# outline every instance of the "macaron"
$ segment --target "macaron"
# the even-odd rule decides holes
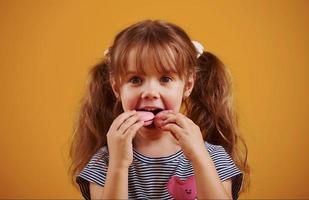
[[[144,126],[148,126],[148,125],[152,124],[153,120],[155,116],[152,112],[142,111],[137,111],[137,112],[139,119],[139,120],[144,121]]]

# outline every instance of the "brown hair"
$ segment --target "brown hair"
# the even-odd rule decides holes
[[[123,112],[121,104],[114,95],[110,83],[110,78],[114,77],[118,86],[121,84],[121,77],[126,72],[128,57],[130,52],[134,52],[135,66],[142,71],[147,67],[155,67],[159,72],[168,70],[167,66],[177,72],[180,77],[185,78],[188,74],[193,73],[196,75],[195,84],[191,94],[183,103],[182,108],[183,112],[199,126],[202,132],[204,140],[210,143],[223,146],[234,161],[244,174],[244,183],[242,187],[243,192],[249,184],[249,174],[250,170],[247,160],[247,147],[239,132],[237,118],[233,104],[230,75],[227,69],[224,65],[216,56],[209,52],[204,51],[202,55],[197,59],[195,48],[186,32],[177,25],[160,20],[144,20],[130,26],[118,33],[112,45],[103,60],[92,68],[89,73],[89,79],[87,92],[82,100],[79,116],[76,123],[70,151],[71,163],[69,170],[73,178],[73,184],[75,178],[86,165],[97,150],[107,144],[106,135],[112,122],[119,114]],[[240,151],[239,141],[242,142],[244,149]]]

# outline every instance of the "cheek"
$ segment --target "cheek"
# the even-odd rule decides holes
[[[165,99],[165,104],[168,109],[171,109],[175,111],[175,112],[179,112],[181,106],[182,100],[182,93],[181,93],[176,90],[177,92],[169,93],[168,97],[167,95]]]
[[[125,88],[121,90],[121,99],[123,110],[126,111],[135,109],[136,103],[137,105],[138,98],[137,98],[135,93],[130,90],[126,90]]]

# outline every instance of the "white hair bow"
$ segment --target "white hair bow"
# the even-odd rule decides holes
[[[195,47],[195,48],[197,52],[197,57],[198,59],[200,55],[204,52],[204,48],[202,44],[197,41],[191,41]]]

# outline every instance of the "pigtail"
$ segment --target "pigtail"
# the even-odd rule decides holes
[[[208,52],[205,52],[199,57],[195,85],[190,96],[191,110],[188,112],[190,116],[200,127],[204,131],[203,136],[205,140],[213,144],[219,144],[227,148],[228,152],[231,153],[231,146],[235,141],[234,134],[230,134],[233,126],[232,122],[233,118],[229,103],[230,93],[230,84],[222,64],[220,60],[214,55]],[[202,110],[206,112],[201,112]]]
[[[100,147],[107,144],[106,135],[109,129],[109,128],[115,117],[114,113],[118,102],[112,90],[109,80],[109,67],[106,59],[91,68],[89,75],[89,80],[87,83],[87,93],[82,100],[80,111],[73,137],[70,152],[70,156],[72,160],[70,168],[70,172],[73,178],[82,170],[92,157],[94,153],[98,151]],[[75,184],[74,180],[71,181]]]
[[[220,60],[214,54],[204,51],[202,55],[197,60],[197,70],[195,84],[189,99],[189,103],[186,101],[186,112],[189,118],[193,120],[200,128],[202,132],[204,140],[212,144],[222,145],[235,162],[237,166],[247,174],[249,173],[249,167],[247,163],[247,146],[239,133],[237,116],[234,110],[232,92],[231,77],[228,70]],[[244,155],[237,144],[240,140],[242,143],[245,151]]]

